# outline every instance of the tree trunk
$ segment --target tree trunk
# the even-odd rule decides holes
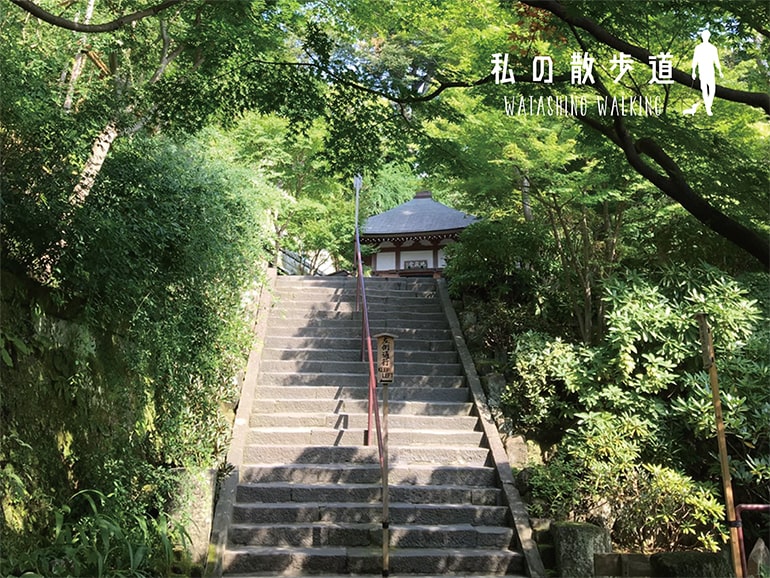
[[[118,137],[119,132],[115,121],[111,121],[105,127],[95,140],[93,144],[91,152],[81,173],[79,181],[75,186],[69,200],[70,205],[74,208],[81,206],[85,201],[94,185],[97,177],[100,171],[114,141]]]
[[[67,95],[66,95],[63,107],[66,112],[70,112],[71,110],[74,97],[76,83],[82,72],[86,56],[85,48],[86,40],[84,35],[79,42],[80,48],[75,56],[70,77]],[[89,0],[86,10],[84,24],[88,25],[93,14],[95,0]]]
[[[531,208],[530,189],[530,182],[525,176],[522,181],[521,192],[522,199],[523,213],[525,221],[529,222],[533,220],[533,216]]]

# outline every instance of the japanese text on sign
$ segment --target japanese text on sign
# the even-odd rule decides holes
[[[381,382],[392,382],[394,375],[394,336],[387,334],[380,334],[376,336],[377,340],[377,364],[378,380]]]
[[[571,84],[576,85],[594,84],[593,69],[596,60],[587,53],[573,52],[571,56]],[[673,84],[673,72],[672,55],[667,52],[662,52],[656,55],[650,55],[648,60],[651,68],[651,77],[648,84]],[[514,84],[516,80],[515,73],[509,66],[509,53],[493,53],[491,61],[493,67],[491,73],[494,77],[496,84]],[[553,84],[553,61],[551,57],[538,55],[532,59],[532,81],[547,84]],[[615,74],[613,83],[619,83],[626,74],[632,71],[634,62],[631,55],[619,51],[610,61],[610,70]]]

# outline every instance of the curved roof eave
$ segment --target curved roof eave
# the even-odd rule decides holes
[[[362,237],[426,234],[439,234],[449,231],[455,232],[462,230],[472,223],[478,220],[475,216],[453,209],[434,200],[429,191],[421,191],[416,194],[414,198],[394,208],[367,219],[362,231]]]

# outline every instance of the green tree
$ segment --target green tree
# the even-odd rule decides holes
[[[642,72],[632,72],[619,84],[611,80],[618,73],[595,67],[596,82],[591,89],[601,97],[618,98],[623,91],[639,97],[659,98],[665,114],[628,118],[616,115],[605,119],[592,114],[576,115],[577,120],[615,145],[631,167],[706,226],[754,256],[765,267],[770,266],[768,231],[767,197],[769,177],[767,171],[767,117],[770,112],[767,62],[760,57],[766,38],[768,15],[766,2],[742,3],[738,10],[723,2],[710,4],[561,2],[557,0],[525,0],[521,3],[538,9],[538,20],[551,26],[543,36],[551,40],[571,38],[564,50],[588,52],[599,62],[609,62],[618,51],[631,55]],[[717,85],[716,93],[721,109],[715,123],[697,120],[697,132],[686,123],[680,112],[694,100],[693,90],[697,90],[689,73],[691,57],[698,31],[709,26],[719,35],[723,61],[728,62],[726,83]],[[646,82],[650,72],[650,57],[666,52],[677,55],[671,75],[674,84],[661,87]],[[724,163],[726,157],[737,162]]]

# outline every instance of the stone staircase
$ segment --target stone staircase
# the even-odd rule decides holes
[[[225,576],[381,574],[382,570],[381,483],[377,447],[363,445],[367,426],[368,366],[361,360],[361,316],[355,312],[356,287],[354,277],[277,277],[248,420],[242,435],[242,452],[231,497],[219,568]],[[389,389],[390,574],[395,575],[525,575],[528,569],[505,492],[471,393],[447,318],[432,279],[366,279],[372,334],[385,331],[395,335],[395,378]]]

